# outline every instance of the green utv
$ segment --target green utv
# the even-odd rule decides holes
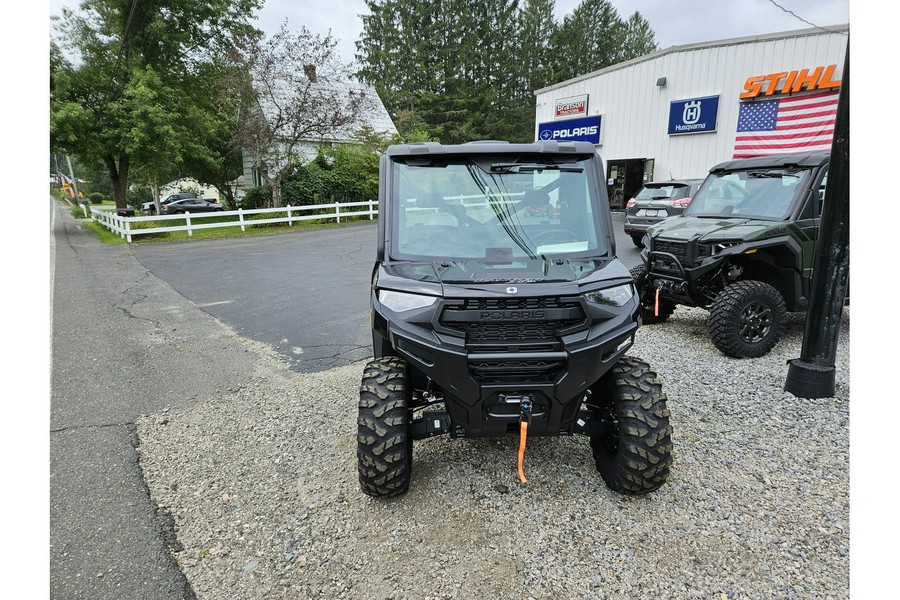
[[[639,300],[629,270],[617,260],[601,158],[590,143],[549,141],[530,144],[483,142],[454,145],[431,143],[391,146],[380,161],[378,243],[371,288],[371,321],[374,357],[363,370],[358,409],[357,454],[360,490],[373,497],[387,497],[406,493],[412,480],[412,442],[444,433],[453,438],[519,437],[518,454],[510,453],[510,466],[517,464],[519,481],[526,484],[523,463],[527,437],[587,435],[597,470],[610,489],[634,496],[657,490],[667,479],[672,461],[671,425],[662,385],[648,363],[626,355],[639,325]]]
[[[828,152],[787,154],[728,161],[714,166],[684,214],[651,227],[644,238],[643,263],[630,270],[641,297],[641,314],[644,325],[666,321],[679,304],[709,309],[708,328],[712,342],[722,353],[735,358],[754,358],[767,354],[781,337],[786,311],[806,311],[809,303],[814,253],[825,194],[829,156]]]

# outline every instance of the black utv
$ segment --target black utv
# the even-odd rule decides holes
[[[631,270],[641,296],[643,324],[665,322],[679,304],[709,309],[708,328],[712,342],[723,353],[734,358],[755,358],[770,352],[781,336],[786,312],[807,310],[811,290],[813,262],[827,180],[829,154],[820,152],[776,155],[729,161],[714,166],[684,213],[650,227],[643,241],[642,264]]]
[[[642,360],[626,356],[639,324],[639,301],[630,273],[617,259],[600,158],[591,144],[547,142],[528,144],[475,142],[451,146],[429,143],[391,146],[380,162],[378,247],[371,288],[371,319],[374,358],[365,367],[360,390],[357,460],[361,490],[370,496],[393,496],[407,492],[412,477],[412,441],[444,433],[456,438],[519,436],[518,475],[526,483],[522,465],[526,436],[588,435],[599,472],[609,488],[635,496],[657,490],[668,478],[672,457],[671,429],[665,395],[655,372]]]

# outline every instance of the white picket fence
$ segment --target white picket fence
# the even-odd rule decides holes
[[[111,231],[118,234],[130,243],[134,236],[164,232],[187,231],[190,237],[195,230],[238,227],[244,232],[247,226],[278,223],[285,223],[291,226],[296,222],[315,220],[335,219],[338,224],[342,218],[366,216],[372,221],[378,213],[376,199],[362,202],[325,204],[321,205],[299,206],[215,212],[187,213],[176,215],[162,215],[123,217],[116,214],[115,208],[90,206],[90,210],[92,219]],[[142,228],[135,228],[133,224],[140,223],[162,221],[179,221],[184,220],[184,225],[168,225],[160,227]],[[203,222],[211,218],[219,218],[237,215],[236,220],[221,222]],[[280,214],[272,218],[246,219],[251,215]],[[333,210],[333,213],[308,214],[310,211]]]

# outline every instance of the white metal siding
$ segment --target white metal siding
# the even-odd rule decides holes
[[[807,30],[756,38],[741,38],[664,50],[654,55],[553,86],[536,92],[536,125],[554,120],[554,104],[557,99],[588,94],[588,115],[602,115],[600,152],[604,161],[640,158],[655,159],[654,179],[703,177],[711,166],[732,157],[740,98],[747,77],[837,64],[834,78],[839,79],[842,72],[849,30],[844,26],[838,31]],[[720,96],[716,132],[668,136],[667,132],[670,102],[713,95]],[[666,85],[660,88],[655,85],[659,77],[666,77]]]

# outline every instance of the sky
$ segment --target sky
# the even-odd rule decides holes
[[[661,49],[676,45],[689,44],[737,37],[802,29],[810,27],[804,20],[818,26],[849,24],[849,0],[612,0],[613,5],[623,19],[638,11],[649,21]],[[360,15],[368,12],[364,0],[272,0],[265,0],[263,7],[257,14],[256,26],[265,32],[275,32],[286,19],[291,28],[307,27],[312,33],[324,35],[330,31],[339,42],[337,49],[345,64],[354,61],[355,45],[363,29]],[[556,19],[561,22],[563,16],[572,12],[581,0],[556,0]],[[62,6],[76,7],[79,0],[50,0],[50,15],[60,14]],[[801,18],[792,15],[785,11],[791,11]]]

